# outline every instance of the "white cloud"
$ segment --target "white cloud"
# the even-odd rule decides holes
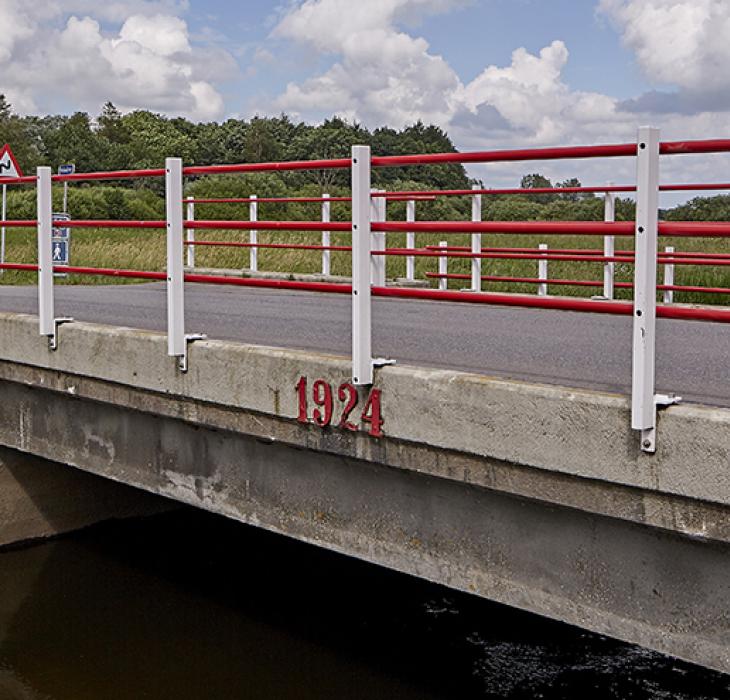
[[[374,126],[400,127],[421,120],[444,127],[460,149],[483,149],[556,144],[599,143],[632,140],[640,123],[660,125],[664,139],[700,138],[726,132],[730,107],[730,72],[724,69],[730,62],[730,0],[600,0],[597,10],[612,18],[649,80],[659,87],[676,86],[680,93],[655,92],[624,102],[608,95],[571,89],[562,76],[570,55],[565,43],[557,39],[536,53],[517,47],[508,65],[491,65],[466,84],[443,57],[434,53],[426,40],[407,28],[429,14],[448,11],[464,3],[453,0],[373,0],[354,4],[348,0],[308,0],[290,3],[271,34],[273,39],[293,41],[308,48],[315,57],[330,56],[335,60],[328,70],[300,82],[292,82],[270,105],[270,111],[286,110],[312,120],[335,113]],[[633,162],[620,160],[584,161],[570,165],[571,172],[594,182],[633,178]],[[478,175],[489,173],[490,182],[497,183],[525,171],[524,164],[485,167],[476,171]],[[682,180],[688,160],[666,158],[665,176]],[[543,169],[557,178],[565,177],[564,164],[543,164]]]
[[[273,37],[302,42],[321,53],[333,53],[339,58],[328,71],[298,84],[290,83],[274,104],[273,108],[302,112],[306,115],[335,113],[360,120],[371,126],[386,124],[398,127],[421,120],[438,124],[450,130],[462,147],[467,142],[512,138],[534,143],[574,140],[580,133],[575,124],[598,122],[611,132],[617,124],[615,100],[604,95],[572,91],[561,81],[561,73],[568,59],[568,50],[562,41],[555,41],[535,55],[522,48],[515,50],[509,67],[490,66],[466,85],[443,57],[432,53],[425,39],[412,36],[399,28],[399,22],[406,19],[413,21],[419,15],[449,10],[463,3],[446,0],[381,0],[353,5],[347,0],[308,0],[291,9],[274,30]],[[348,22],[333,22],[332,18],[346,15]]]
[[[730,60],[730,2],[726,0],[601,0],[598,8],[616,23],[627,46],[633,50],[640,66],[650,80],[655,82],[673,85],[699,92],[730,88],[730,72],[726,69]]]
[[[430,54],[428,43],[422,38],[415,38],[397,29],[394,23],[401,18],[412,18],[415,13],[423,14],[443,11],[460,3],[447,0],[373,0],[367,3],[353,3],[348,0],[309,0],[284,17],[272,33],[274,37],[305,42],[321,53],[335,53],[342,58],[330,70],[299,85],[291,83],[276,102],[277,109],[335,112],[345,116],[356,116],[368,123],[384,123],[398,125],[420,119],[427,121],[440,121],[443,114],[451,111],[450,99],[460,87],[458,77],[442,57]],[[347,17],[346,22],[334,19]]]
[[[223,101],[210,77],[225,78],[235,69],[235,61],[224,51],[217,49],[211,52],[191,46],[187,24],[183,19],[169,14],[151,13],[152,9],[183,8],[188,2],[130,0],[110,3],[97,12],[87,3],[79,0],[42,3],[43,11],[20,0],[4,0],[0,6],[0,24],[15,27],[0,40],[0,72],[3,77],[2,88],[18,111],[32,111],[50,102],[65,99],[76,109],[97,110],[104,101],[111,100],[123,109],[143,108],[204,120],[219,118],[224,112]],[[142,9],[145,13],[126,15],[118,30],[104,29],[96,17],[120,17],[125,9]],[[95,16],[69,16],[63,25],[64,12],[71,7],[81,10],[88,8]],[[215,59],[217,71],[211,70],[211,58]]]

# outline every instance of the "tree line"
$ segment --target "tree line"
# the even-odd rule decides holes
[[[142,109],[123,114],[109,101],[95,118],[82,111],[71,115],[17,116],[5,96],[0,95],[0,144],[9,142],[23,171],[31,174],[37,166],[74,163],[79,171],[158,168],[171,154],[182,158],[186,164],[205,164],[322,159],[348,157],[352,144],[370,144],[374,155],[457,152],[453,142],[441,128],[419,122],[399,130],[386,127],[368,130],[364,126],[335,117],[317,125],[293,121],[286,115],[197,124],[179,116],[171,118]],[[341,170],[272,172],[234,177],[207,176],[189,181],[185,194],[199,197],[246,196],[252,193],[267,197],[349,193],[349,172]],[[69,192],[70,213],[77,218],[146,218],[163,215],[163,182],[153,179],[121,181],[119,185],[100,184],[76,185]],[[550,195],[491,196],[484,198],[484,217],[491,220],[568,219],[600,220],[603,215],[602,199],[590,194],[565,193]],[[380,168],[373,170],[373,186],[388,189],[467,189],[476,183],[459,163],[401,168]],[[730,220],[730,196],[699,197],[662,214],[669,219]],[[433,202],[419,202],[419,218],[457,219],[469,216],[468,198],[440,198]],[[9,216],[33,217],[34,194],[28,189],[10,188]],[[262,212],[272,218],[311,216],[311,212],[295,204]],[[551,181],[538,172],[524,175],[519,185],[529,189],[552,187]],[[246,215],[244,208],[209,206],[205,215],[227,218]],[[633,218],[633,202],[629,199],[617,199],[617,220]],[[405,217],[405,204],[391,203],[390,217]],[[577,187],[582,183],[575,177],[555,184],[559,187]],[[334,219],[348,218],[344,207],[334,207]]]

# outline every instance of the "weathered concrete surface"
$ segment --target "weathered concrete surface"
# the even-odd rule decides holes
[[[68,532],[108,519],[143,516],[173,507],[171,502],[123,485],[114,483],[77,469],[5,448],[0,448],[0,547]]]
[[[44,456],[272,530],[730,672],[730,537],[728,464],[730,451],[730,410],[680,405],[661,414],[657,455],[642,454],[629,426],[627,401],[620,396],[507,381],[449,371],[392,366],[379,371],[375,383],[383,391],[385,439],[297,424],[294,386],[300,376],[326,379],[336,386],[349,378],[349,363],[343,358],[210,341],[192,345],[190,373],[182,375],[166,352],[165,337],[155,333],[80,324],[61,327],[60,350],[49,352],[32,317],[0,315],[0,444]]]

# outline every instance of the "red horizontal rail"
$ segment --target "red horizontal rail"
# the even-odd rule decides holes
[[[431,221],[409,222],[372,222],[370,230],[382,232],[460,233],[531,233],[576,235],[580,234],[591,235],[633,235],[635,223],[631,222],[560,221],[525,221],[447,222]]]
[[[254,221],[198,220],[184,222],[184,228],[199,229],[242,230],[277,230],[300,231],[320,231],[351,232],[351,222],[313,222],[291,221]]]
[[[510,294],[479,292],[466,294],[462,292],[394,287],[372,287],[372,295],[378,297],[411,298],[438,301],[443,301],[591,312],[618,315],[632,315],[634,305],[629,302],[615,302]],[[193,283],[208,283],[238,286],[287,289],[332,293],[352,294],[352,285],[342,284],[249,278],[222,277],[190,273],[184,275],[185,281]],[[657,309],[657,316],[661,318],[708,321],[730,323],[730,310],[720,309],[659,305]],[[162,280],[166,279],[166,273],[160,272],[65,266],[55,266],[54,271],[61,272],[119,277]],[[20,269],[37,270],[37,266],[8,263],[3,263],[0,269]]]
[[[279,162],[234,164],[202,166],[188,166],[183,168],[183,175],[195,175],[218,174],[252,172],[273,171],[288,171],[334,169],[343,169],[351,167],[351,158]]]
[[[573,262],[622,262],[634,264],[633,258],[621,257],[567,255],[547,251],[543,253],[510,253],[504,254],[500,253],[440,252],[435,250],[413,249],[391,249],[379,251],[374,250],[370,253],[375,256],[398,256],[463,258],[472,259],[476,258],[483,259],[535,260],[551,260]]]
[[[730,222],[670,222],[664,221],[659,223],[658,230],[660,235],[679,237],[730,237]]]
[[[350,202],[352,197],[279,197],[281,198],[274,197],[240,198],[233,197],[229,198],[188,198],[183,200],[183,202],[190,203],[248,203],[255,202],[259,203],[263,202],[268,203],[310,203],[333,202]]]
[[[482,275],[481,281],[520,283],[558,285],[569,286],[602,287],[605,282],[596,280],[543,279],[530,277],[488,276]],[[657,284],[657,291],[672,291],[695,292],[718,294],[730,294],[730,288],[678,285]],[[425,277],[439,279],[471,280],[471,275],[467,274],[452,273],[444,274],[427,272]],[[614,288],[633,288],[633,283],[627,282],[614,282]]]
[[[537,188],[497,188],[475,189],[429,190],[396,191],[389,193],[374,193],[372,197],[390,197],[396,195],[405,198],[417,195],[448,196],[497,195],[546,194],[593,193],[619,193],[636,191],[636,185],[605,185],[603,186],[555,187]],[[730,183],[689,183],[687,184],[668,184],[659,186],[659,191],[679,191],[730,190]]]
[[[666,155],[689,154],[711,153],[730,152],[730,139],[707,139],[703,140],[680,141],[670,142],[660,142],[660,154]]]
[[[730,259],[730,253],[709,253],[693,251],[677,251],[670,253],[660,250],[657,255],[660,259],[665,257],[678,258],[688,258],[692,257],[723,260]],[[544,252],[564,254],[577,254],[589,256],[601,256],[604,252],[600,249],[585,249],[553,248]],[[539,253],[541,249],[532,247],[528,248],[494,247],[482,247],[480,252],[532,252]],[[472,251],[469,246],[447,246],[425,245],[424,250],[464,252]],[[635,253],[631,250],[616,250],[614,255],[625,257],[633,257]]]
[[[184,241],[183,245],[206,246],[235,247],[248,248],[294,249],[311,250],[351,251],[351,247],[332,245],[328,246],[304,244],[286,244],[264,243],[233,242],[229,241]]]
[[[417,165],[447,163],[474,163],[520,161],[529,160],[549,160],[579,158],[600,157],[635,156],[637,151],[637,143],[588,146],[577,146],[474,152],[437,153],[391,156],[376,156],[371,159],[373,167],[395,167]]]
[[[150,169],[125,170],[98,172],[76,173],[65,175],[52,175],[52,181],[57,182],[90,181],[120,179],[128,179],[158,177],[164,177],[166,172],[164,168]]]

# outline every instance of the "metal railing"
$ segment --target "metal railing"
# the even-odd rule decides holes
[[[730,255],[717,253],[677,253],[672,247],[658,253],[659,236],[730,237],[730,222],[658,222],[658,194],[661,189],[726,189],[718,185],[658,186],[659,155],[730,152],[730,140],[716,140],[660,143],[658,129],[641,127],[636,144],[381,157],[372,157],[368,146],[353,146],[351,159],[184,167],[180,158],[167,158],[164,169],[52,175],[49,167],[39,167],[36,176],[1,180],[3,184],[35,183],[37,192],[37,220],[1,221],[2,226],[37,228],[38,265],[2,262],[0,269],[38,271],[39,333],[48,338],[49,349],[57,348],[57,326],[70,319],[56,317],[54,301],[54,272],[166,281],[167,293],[167,325],[168,353],[186,371],[188,344],[202,336],[185,333],[184,282],[288,289],[349,294],[352,299],[352,381],[357,385],[373,384],[375,368],[384,362],[372,354],[372,296],[582,311],[633,316],[631,426],[639,433],[641,448],[650,453],[656,449],[656,409],[675,400],[655,393],[656,317],[730,323],[730,309],[671,305],[673,291],[709,288],[674,284],[674,265],[730,265]],[[481,205],[484,194],[512,193],[516,190],[452,190],[444,192],[374,192],[371,187],[372,168],[447,163],[480,163],[593,157],[636,157],[637,185],[588,188],[563,188],[559,191],[596,191],[605,193],[604,221],[483,221]],[[51,182],[125,179],[137,177],[165,177],[166,218],[159,221],[112,221],[80,220],[64,222],[64,227],[137,228],[166,231],[166,272],[52,265],[51,244],[53,224]],[[321,221],[259,221],[257,206],[266,198],[248,197],[249,208],[249,221],[194,219],[195,200],[183,199],[183,178],[187,175],[350,168],[352,197],[289,198],[322,203]],[[249,247],[251,269],[256,270],[258,248],[279,246],[323,251],[322,268],[329,270],[327,252],[352,250],[351,284],[227,277],[185,272],[183,261],[195,263],[194,249],[201,244]],[[482,274],[482,260],[506,258],[537,261],[537,277],[511,279],[537,284],[537,296],[482,291],[482,283],[500,277]],[[484,233],[602,236],[604,249],[549,250],[545,243],[534,249],[482,248]],[[385,286],[385,264],[388,256],[405,256],[408,278],[412,280],[417,256],[439,258],[439,290]],[[439,196],[471,196],[472,205],[470,221],[415,221],[416,198]],[[603,263],[604,280],[550,280],[547,266],[551,260]],[[258,231],[305,231],[322,233],[322,245],[258,243]],[[604,299],[549,297],[549,285],[603,286]],[[634,222],[614,222],[614,193],[636,191],[636,214]],[[470,234],[470,246],[450,246],[446,240],[438,246],[415,247],[416,234]],[[196,230],[248,230],[249,242],[195,240]],[[406,221],[388,221],[385,214],[387,199],[406,200]],[[330,202],[351,201],[351,222],[331,222]],[[614,282],[614,263],[633,263],[633,283]],[[448,259],[461,257],[471,260],[469,273],[458,277],[447,270]],[[406,248],[386,248],[387,233],[406,233]],[[448,290],[448,279],[468,278],[471,294]],[[351,233],[351,246],[331,246],[329,232]],[[613,301],[614,288],[633,288],[634,302]],[[615,250],[615,236],[634,237],[634,251]],[[657,266],[664,265],[664,284],[657,285]],[[657,306],[657,290],[664,292],[665,305]],[[229,201],[200,199],[197,203]],[[187,206],[187,221],[183,216],[183,201]]]

